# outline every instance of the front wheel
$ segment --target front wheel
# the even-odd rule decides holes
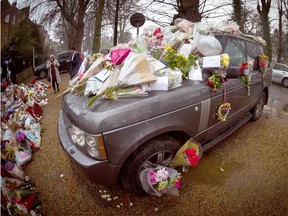
[[[47,72],[45,70],[41,70],[40,72],[39,70],[39,76],[42,80],[43,79],[47,77]]]
[[[177,140],[172,137],[167,135],[164,135],[151,140],[132,153],[132,154],[129,158],[125,163],[122,169],[121,178],[122,183],[125,188],[129,191],[135,193],[146,194],[146,192],[142,189],[141,182],[139,177],[141,172],[146,168],[154,168],[158,165],[168,166],[175,154],[181,146]]]
[[[284,78],[282,81],[282,83],[284,87],[288,87],[288,78]]]
[[[263,91],[260,97],[257,102],[257,103],[253,109],[252,108],[252,113],[253,115],[251,119],[253,121],[255,121],[259,119],[263,111],[265,102],[266,102],[266,93]]]

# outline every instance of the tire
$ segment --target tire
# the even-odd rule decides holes
[[[139,176],[140,172],[146,168],[154,168],[158,165],[168,166],[171,160],[180,147],[180,143],[172,137],[167,135],[163,135],[149,141],[145,144],[140,147],[132,153],[132,154],[125,163],[122,169],[121,176],[121,181],[124,187],[129,191],[133,193],[143,194],[147,194],[142,188]]]
[[[47,72],[44,70],[40,70],[39,72],[39,76],[42,80],[43,79],[47,77]]]
[[[263,91],[255,106],[252,110],[252,112],[251,112],[253,116],[252,116],[251,120],[253,121],[257,121],[260,117],[263,111],[266,100],[266,93]]]
[[[284,78],[282,81],[282,85],[285,87],[288,87],[288,78]]]

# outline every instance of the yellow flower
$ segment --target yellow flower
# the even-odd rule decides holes
[[[228,67],[229,63],[229,61],[230,59],[228,54],[223,54],[222,53],[221,58],[220,62],[221,60],[221,65],[224,67]]]
[[[263,54],[262,53],[259,57],[265,61],[268,61],[269,59],[269,57],[267,55]]]
[[[166,185],[167,187],[168,182],[165,180],[166,181],[162,181],[158,183],[157,190],[160,191],[164,189],[165,189]]]

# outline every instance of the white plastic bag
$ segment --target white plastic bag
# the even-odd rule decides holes
[[[214,37],[210,35],[206,35],[204,36],[203,36],[198,40],[197,45],[198,50],[202,55],[207,56],[219,55],[222,51],[222,47],[219,41]]]

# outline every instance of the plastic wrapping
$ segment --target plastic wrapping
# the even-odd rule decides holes
[[[163,193],[167,193],[172,195],[179,196],[180,181],[181,176],[180,175],[175,169],[161,166],[157,166],[156,168],[147,168],[141,172],[139,176],[142,186],[143,190],[147,192],[148,194],[158,196],[162,196]]]
[[[202,55],[207,56],[219,55],[222,51],[222,47],[219,41],[214,37],[210,35],[206,35],[204,36],[203,36],[198,40],[197,45],[198,50]]]
[[[142,35],[138,35],[138,36],[129,42],[130,47],[131,47],[136,50],[137,53],[140,53],[147,52],[148,48],[147,50],[147,45],[145,39]]]
[[[88,96],[89,95],[95,95],[103,85],[103,84],[104,83],[99,80],[94,76],[92,77],[90,77],[87,81],[86,87],[84,93],[84,95]]]
[[[159,70],[156,74],[157,78],[155,83],[150,83],[150,86],[151,90],[170,90],[181,86],[182,84],[182,75],[181,71],[177,68],[172,69],[170,68],[166,68]]]
[[[136,85],[138,86],[134,86],[125,88],[121,88],[117,89],[117,91],[115,93],[115,97],[118,98],[136,97],[143,97],[148,96],[148,93],[144,90],[146,89],[143,89],[141,85]]]
[[[155,81],[156,79],[151,70],[148,63],[147,56],[146,54],[140,54],[130,53],[128,57],[126,59],[120,73],[117,81],[117,85],[120,87],[124,87],[143,84]]]
[[[188,58],[190,54],[195,53],[197,49],[197,43],[195,41],[191,40],[189,40],[189,43],[183,43],[180,47],[178,51],[178,53],[183,55],[187,58]]]
[[[117,65],[121,64],[124,60],[129,54],[131,50],[128,48],[124,48],[122,49],[114,49],[110,52],[111,60],[112,64]]]
[[[174,167],[179,166],[196,166],[201,158],[202,156],[202,150],[201,145],[192,140],[188,140],[177,152],[174,158],[171,160],[170,165],[170,166]]]
[[[177,26],[179,30],[192,35],[193,33],[193,31],[195,24],[192,22],[182,18],[176,18],[174,22],[175,26]]]
[[[196,62],[196,66],[194,65],[192,65],[190,70],[189,73],[188,78],[191,80],[201,81],[203,80],[202,76],[202,72],[200,67],[199,64],[198,59]]]

